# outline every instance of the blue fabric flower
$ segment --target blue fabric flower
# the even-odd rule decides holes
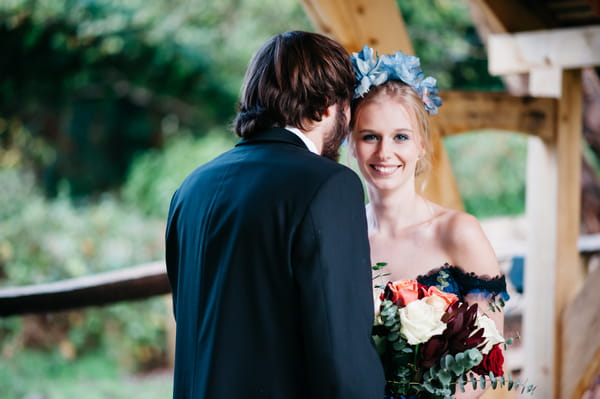
[[[359,54],[353,53],[351,59],[358,82],[357,86],[355,90],[354,98],[361,97],[368,92],[371,86],[376,86],[381,84],[388,80],[388,71],[382,67],[382,59],[376,56],[374,58],[373,49],[365,45]]]
[[[423,101],[426,110],[431,114],[438,114],[438,108],[442,103],[442,99],[438,96],[439,90],[436,85],[436,79],[432,77],[424,77],[424,73],[420,67],[420,61],[418,57],[404,54],[400,51],[390,55],[384,55],[380,57],[374,53],[373,49],[365,45],[359,54],[353,53],[351,59],[355,72],[357,80],[357,84],[355,91],[354,98],[362,97],[369,91],[370,87],[382,84],[389,80],[399,80],[412,87],[419,95]]]

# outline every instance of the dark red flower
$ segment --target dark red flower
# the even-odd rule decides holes
[[[419,366],[424,367],[430,367],[447,354],[456,354],[481,345],[484,341],[483,335],[485,330],[478,328],[475,323],[477,316],[477,304],[469,305],[465,303],[454,302],[442,317],[442,321],[447,323],[446,330],[441,334],[433,337],[427,342],[423,344],[419,351]]]
[[[504,363],[504,357],[502,349],[500,347],[501,343],[497,343],[499,344],[494,345],[490,351],[483,358],[480,364],[471,370],[480,375],[488,375],[490,371],[496,376],[500,376],[504,375],[503,367]]]

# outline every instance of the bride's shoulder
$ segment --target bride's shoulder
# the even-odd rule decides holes
[[[446,238],[455,240],[458,239],[460,240],[479,239],[486,236],[478,220],[474,216],[462,211],[455,210],[443,207],[438,205],[436,211],[438,222],[438,229],[442,235]]]
[[[452,264],[461,265],[466,271],[481,274],[495,275],[499,272],[497,260],[493,249],[479,221],[472,215],[465,212],[448,209],[446,209],[440,220],[438,228],[438,236]]]

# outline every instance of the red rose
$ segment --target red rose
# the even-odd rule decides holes
[[[484,356],[480,364],[471,370],[480,375],[487,376],[490,371],[496,376],[500,376],[504,375],[503,367],[504,361],[504,357],[502,349],[500,347],[501,343],[497,343],[499,344],[494,345],[488,354],[484,355]]]

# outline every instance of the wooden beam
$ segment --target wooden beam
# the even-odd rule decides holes
[[[28,286],[4,288],[0,289],[0,317],[20,314],[52,312],[81,307],[105,305],[116,302],[143,299],[157,295],[170,293],[170,288],[164,262],[155,262],[134,267],[88,276],[51,283]]]
[[[532,69],[529,74],[529,94],[536,97],[543,97],[560,98],[562,93],[562,70],[558,68],[545,68],[541,69]]]
[[[558,102],[556,140],[543,141],[533,138],[529,141],[526,204],[530,232],[525,272],[525,294],[527,298],[524,308],[523,341],[525,356],[524,374],[537,386],[536,395],[545,398],[561,398],[560,380],[561,372],[570,365],[561,362],[562,329],[560,324],[562,312],[580,287],[582,276],[577,247],[579,228],[581,171],[582,109],[581,70],[563,71],[562,86],[563,95]]]
[[[359,52],[366,43],[384,55],[400,50],[409,54],[414,54],[414,50],[406,29],[404,21],[395,0],[300,0],[307,14],[311,19],[318,30],[333,37],[338,41],[350,52]]]
[[[500,31],[515,32],[535,30],[551,27],[553,22],[548,14],[543,12],[543,10],[535,6],[535,2],[519,0],[504,0],[500,1],[494,0],[469,0],[469,2],[484,11],[487,20],[493,23],[489,26],[496,27]]]
[[[600,269],[597,269],[588,276],[582,289],[575,299],[566,308],[562,315],[563,349],[562,361],[568,366],[563,368],[561,379],[563,398],[578,399],[582,398],[585,390],[589,388],[593,380],[600,372],[600,317],[598,311],[600,307]]]
[[[547,69],[551,68],[566,69],[588,67],[600,65],[600,26],[591,26],[587,27],[558,29],[511,34],[491,34],[488,41],[488,50],[489,70],[492,75],[502,75],[524,73],[536,69]]]
[[[438,115],[431,117],[432,128],[440,132],[442,136],[447,136],[475,130],[490,129],[496,129],[527,134],[539,137],[547,142],[554,139],[556,124],[557,99],[512,96],[504,92],[458,91],[442,91],[440,94],[443,100],[443,105]]]

